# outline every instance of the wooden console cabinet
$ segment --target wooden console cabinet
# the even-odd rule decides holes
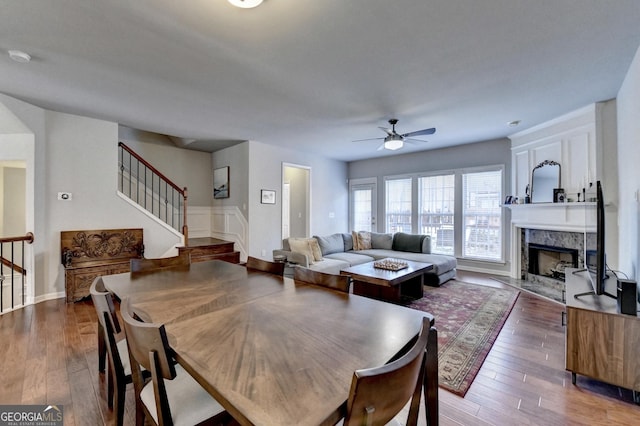
[[[617,310],[617,301],[605,295],[585,295],[575,299],[574,295],[592,290],[586,271],[573,274],[573,270],[568,268],[566,282],[566,369],[572,372],[572,383],[576,383],[576,374],[584,375],[610,384],[633,390],[635,399],[638,403],[638,391],[640,391],[640,334],[640,318],[636,316],[619,314]],[[616,279],[610,278],[605,289],[611,294],[616,295]]]
[[[92,230],[66,231],[61,232],[61,261],[65,269],[65,279],[66,301],[71,302],[77,301],[90,295],[89,290],[94,279],[99,276],[121,273],[130,271],[130,259],[144,257],[143,230],[140,228],[130,229]]]

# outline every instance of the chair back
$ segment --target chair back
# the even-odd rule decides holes
[[[113,301],[112,294],[105,288],[101,275],[100,277],[95,278],[90,288],[90,294],[98,316],[98,320],[102,328],[106,330],[105,316],[104,314],[106,313],[110,323],[111,328],[116,334],[121,332],[121,328],[117,317]]]
[[[297,283],[303,283],[317,285],[348,293],[350,288],[351,281],[351,277],[347,275],[339,275],[329,274],[298,266],[294,271],[294,281]]]
[[[121,303],[120,309],[123,321],[131,358],[136,364],[152,372],[152,377],[157,371],[162,378],[169,379],[175,378],[176,374],[175,368],[170,355],[171,354],[165,329],[163,324],[147,323],[139,321],[133,318],[130,301],[127,297]],[[157,359],[157,365],[152,365],[152,353]]]
[[[353,376],[350,393],[347,403],[347,414],[344,421],[344,426],[381,425],[388,423],[404,408],[409,400],[413,399],[409,414],[410,424],[417,424],[417,412],[419,405],[424,377],[424,366],[425,354],[430,325],[429,319],[424,318],[421,331],[415,344],[409,351],[396,360],[382,366],[368,369],[356,370]]]
[[[183,253],[177,256],[164,258],[132,258],[130,261],[130,269],[133,273],[151,270],[167,268],[178,266],[189,265],[191,264],[191,258],[190,253]]]
[[[281,262],[273,262],[249,256],[248,256],[246,264],[247,269],[257,270],[273,274],[282,276],[284,274],[284,270],[285,264]]]

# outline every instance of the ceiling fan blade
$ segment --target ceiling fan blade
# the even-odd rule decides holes
[[[428,128],[430,129],[425,129],[407,133],[402,135],[404,137],[410,137],[424,135],[430,135],[435,133],[437,129],[433,128]]]
[[[369,141],[378,140],[382,140],[385,138],[370,138],[366,139],[354,140],[351,142],[358,142]]]
[[[416,142],[421,143],[426,143],[430,142],[426,140],[422,140],[413,138],[404,138],[404,142],[407,142],[411,144],[416,144]]]
[[[379,127],[379,129],[380,129],[387,133],[387,135],[392,135],[394,134],[393,131],[387,128],[383,127]]]
[[[377,149],[377,151],[380,151],[384,149],[385,148],[385,144],[383,142]]]

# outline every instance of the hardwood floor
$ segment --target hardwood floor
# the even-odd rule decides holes
[[[520,297],[470,389],[464,399],[440,389],[440,425],[636,425],[640,416],[640,407],[632,403],[632,393],[579,376],[577,386],[571,385],[571,375],[564,370],[564,328],[561,324],[562,305],[522,292]],[[98,373],[96,312],[88,300],[67,305],[63,299],[44,302],[0,316],[0,404],[58,404],[64,406],[65,425],[96,425],[113,423],[113,414],[107,409],[104,376]],[[459,272],[457,279],[497,287],[507,287],[483,274]],[[129,384],[125,412],[125,425],[135,425],[133,393]],[[424,414],[420,413],[420,424],[424,425]]]

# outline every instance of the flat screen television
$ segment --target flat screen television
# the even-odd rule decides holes
[[[607,273],[605,247],[605,211],[604,200],[601,182],[597,180],[596,185],[596,233],[591,233],[587,232],[585,241],[586,245],[585,254],[585,265],[586,269],[589,273],[589,278],[592,285],[592,291],[575,295],[576,298],[585,295],[605,295],[613,298],[617,297],[605,291],[605,283],[608,277]]]

